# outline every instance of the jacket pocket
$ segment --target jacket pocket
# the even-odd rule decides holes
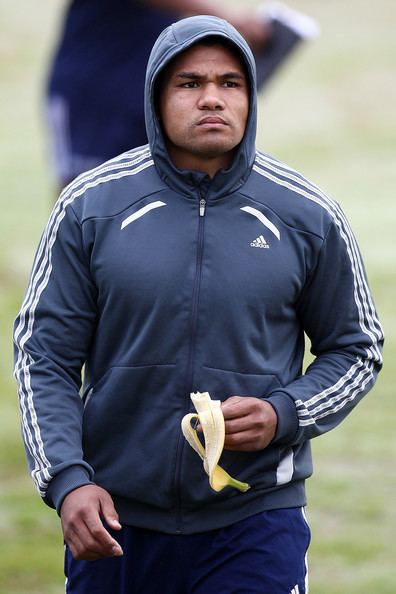
[[[172,502],[171,486],[175,462],[177,440],[183,403],[177,397],[177,390],[173,365],[145,365],[133,367],[112,367],[93,388],[84,411],[83,426],[83,444],[84,458],[95,470],[95,482],[115,495],[161,507],[169,507]]]
[[[207,367],[203,367],[199,376],[198,389],[203,392],[208,391],[213,399],[224,401],[229,397],[236,395],[263,398],[276,388],[280,387],[280,383],[274,375],[242,373]],[[277,471],[280,459],[280,449],[276,446],[270,446],[257,452],[241,452],[224,450],[220,459],[219,464],[233,477],[250,484],[252,489],[264,489],[276,487],[277,481]],[[240,496],[235,489],[225,489],[219,493],[215,493],[210,489],[207,477],[202,466],[202,461],[188,446],[184,456],[183,473],[183,500],[186,505],[194,505],[202,501],[209,503],[214,500],[225,499]]]

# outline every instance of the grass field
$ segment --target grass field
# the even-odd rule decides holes
[[[375,388],[341,427],[314,442],[315,474],[308,484],[309,516],[314,536],[310,551],[311,594],[394,594],[396,590],[396,509],[394,503],[396,488],[395,458],[396,446],[394,423],[396,407],[394,398],[396,347],[396,273],[394,229],[396,222],[396,117],[396,37],[394,33],[396,6],[395,0],[332,0],[298,0],[289,3],[316,16],[322,27],[321,37],[298,53],[260,99],[259,147],[301,170],[343,204],[360,243],[378,310],[386,332],[385,367]],[[0,594],[60,594],[63,590],[61,534],[56,514],[42,504],[28,476],[20,438],[16,391],[11,375],[11,326],[21,302],[36,243],[47,217],[54,192],[47,169],[41,110],[42,90],[45,69],[63,3],[59,0],[20,1],[12,3],[0,0],[0,19],[3,25],[0,43],[0,68],[2,107],[0,111],[1,213],[0,254],[0,378],[1,400],[0,461]]]

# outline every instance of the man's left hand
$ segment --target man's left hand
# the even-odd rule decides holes
[[[225,421],[225,449],[237,451],[257,451],[266,448],[272,440],[275,434],[277,426],[277,415],[272,405],[268,402],[255,397],[250,397],[232,396],[224,401],[221,406]]]

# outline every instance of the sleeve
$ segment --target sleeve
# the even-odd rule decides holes
[[[334,218],[328,229],[314,268],[309,277],[297,305],[297,312],[303,328],[311,342],[311,351],[315,358],[304,374],[288,385],[268,395],[268,400],[274,407],[278,415],[278,429],[274,441],[290,444],[297,443],[313,438],[334,428],[341,422],[371,388],[382,365],[383,332],[376,313],[358,246],[343,213],[339,210],[339,216]]]
[[[83,460],[82,443],[82,424],[83,404],[80,394],[82,370],[94,331],[96,319],[96,290],[90,274],[88,259],[83,248],[81,226],[70,204],[71,200],[61,197],[55,207],[43,234],[36,254],[26,296],[14,326],[15,362],[14,372],[18,387],[22,431],[30,472],[39,492],[47,504],[58,509],[67,493],[78,487],[93,482],[93,469]]]

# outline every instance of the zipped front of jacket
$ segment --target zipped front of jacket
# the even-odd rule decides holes
[[[190,393],[198,389],[194,384],[194,365],[198,324],[198,315],[202,273],[202,267],[204,247],[204,232],[206,208],[206,192],[200,187],[198,194],[199,204],[197,238],[196,261],[195,272],[193,284],[191,310],[191,316],[186,379],[186,387],[185,392],[186,396],[185,415],[190,409]],[[182,534],[181,499],[181,478],[182,458],[185,442],[183,435],[180,433],[177,448],[175,479],[175,486],[177,505],[177,520],[178,532]]]

